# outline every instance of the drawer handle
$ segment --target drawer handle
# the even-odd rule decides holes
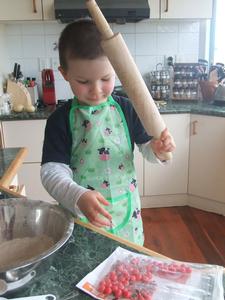
[[[197,135],[197,130],[196,129],[198,121],[196,120],[197,121],[193,121],[192,126],[193,124],[192,129],[192,135]]]
[[[169,10],[169,0],[166,0],[166,6],[164,11],[166,14]]]
[[[37,11],[36,0],[33,0],[33,13],[37,13]]]

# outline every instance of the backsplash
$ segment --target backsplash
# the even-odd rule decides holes
[[[148,20],[137,23],[130,23],[122,25],[112,24],[111,25],[114,32],[121,32],[136,63],[142,75],[144,75],[155,69],[157,63],[164,63],[165,57],[173,56],[176,62],[197,62],[199,54],[199,22],[195,21],[154,21]],[[6,44],[6,51],[9,61],[8,71],[12,73],[14,62],[20,63],[23,73],[25,77],[36,77],[39,87],[41,93],[41,74],[40,70],[44,68],[54,68],[56,91],[56,99],[72,98],[72,93],[67,82],[64,81],[57,69],[59,63],[58,58],[57,43],[59,35],[65,25],[54,22],[32,23],[34,22],[25,22],[21,23],[5,24],[4,28]],[[119,79],[115,82],[119,85]]]

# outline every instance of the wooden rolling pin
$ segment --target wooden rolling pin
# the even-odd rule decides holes
[[[103,38],[101,45],[113,67],[135,109],[147,133],[157,139],[160,138],[162,132],[166,127],[166,126],[158,110],[142,77],[125,43],[121,34],[119,33],[114,34],[105,18],[95,0],[86,0],[86,5],[95,23]],[[161,155],[167,160],[172,159],[172,154],[168,152],[165,152]]]

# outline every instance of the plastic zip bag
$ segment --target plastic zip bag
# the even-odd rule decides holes
[[[132,252],[122,248],[118,247],[112,254],[97,267],[83,278],[77,285],[77,287],[97,299],[122,299],[145,300],[162,300],[166,299],[177,300],[223,300],[223,267],[215,265],[190,263],[185,263],[178,261],[152,257]]]

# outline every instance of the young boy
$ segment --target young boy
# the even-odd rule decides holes
[[[133,242],[143,245],[143,230],[140,209],[140,201],[133,162],[133,155],[134,143],[137,144],[144,157],[151,161],[160,161],[161,152],[170,152],[174,150],[175,146],[173,139],[166,128],[162,134],[160,140],[156,140],[147,135],[139,119],[130,102],[125,97],[112,96],[115,80],[115,72],[100,45],[101,37],[93,21],[89,19],[82,19],[67,25],[61,34],[59,41],[59,51],[60,65],[59,70],[66,81],[68,81],[75,96],[73,100],[68,102],[53,113],[47,121],[43,150],[41,173],[42,182],[49,194],[75,215],[84,219],[99,227],[103,227],[108,231]]]

